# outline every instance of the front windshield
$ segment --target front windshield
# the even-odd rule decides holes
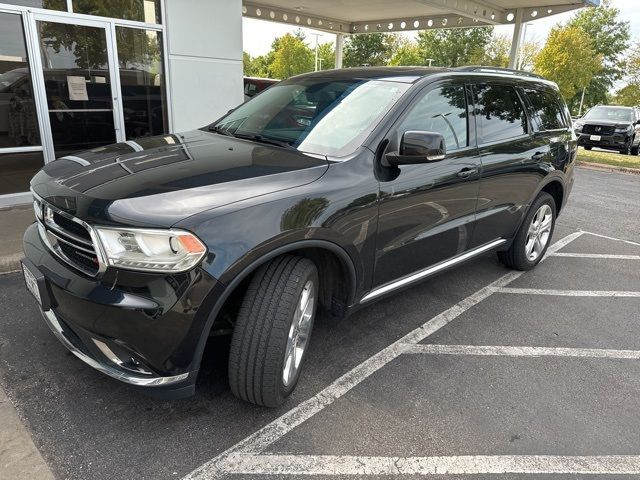
[[[239,107],[210,127],[219,133],[260,141],[278,143],[305,152],[333,156],[343,156],[353,152],[359,147],[383,116],[410,86],[404,83],[365,79],[333,80],[326,78],[304,78],[280,82]]]
[[[583,118],[586,120],[621,122],[631,122],[633,119],[633,113],[631,109],[616,107],[594,107],[585,114]]]

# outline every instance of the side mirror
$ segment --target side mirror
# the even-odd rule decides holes
[[[400,144],[399,152],[390,152],[385,155],[387,162],[391,165],[399,165],[418,164],[439,161],[444,159],[446,154],[446,150],[444,137],[440,133],[421,131],[408,131],[403,134]]]

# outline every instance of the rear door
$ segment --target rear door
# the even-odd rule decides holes
[[[479,154],[482,161],[482,173],[479,188],[476,226],[470,247],[476,247],[500,238],[508,238],[513,235],[528,207],[528,203],[544,175],[544,170],[541,166],[550,152],[549,143],[546,138],[534,135],[533,125],[526,111],[522,95],[512,82],[501,82],[497,80],[474,85],[474,114],[476,123]]]
[[[543,161],[557,170],[562,170],[572,160],[571,156],[575,149],[572,131],[572,123],[569,112],[558,91],[546,85],[521,86],[521,91],[526,99],[533,124],[535,136],[544,140],[549,146],[549,151]]]
[[[469,88],[463,83],[445,82],[426,87],[390,131],[386,151],[397,151],[403,132],[415,130],[437,132],[445,137],[447,154],[445,159],[417,165],[403,165],[399,167],[381,167],[387,171],[380,175],[380,200],[374,287],[382,285],[435,264],[465,251],[473,231],[478,190],[480,163],[475,146],[475,130],[469,126],[468,110],[470,102]]]

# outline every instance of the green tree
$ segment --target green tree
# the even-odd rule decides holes
[[[425,62],[421,55],[421,52],[416,43],[406,40],[400,44],[391,57],[389,64],[393,66],[413,66],[424,65]]]
[[[625,77],[628,83],[639,84],[640,86],[640,40],[638,40],[632,47],[628,53],[627,59],[625,67]]]
[[[273,51],[272,60],[269,64],[268,70],[274,78],[284,79],[306,72],[312,71],[314,67],[314,55],[311,50],[298,35],[293,35],[288,33],[283,36],[276,39],[273,43]]]
[[[539,74],[557,83],[564,98],[568,99],[572,98],[591,82],[593,78],[602,68],[602,60],[592,47],[592,42],[588,35],[579,27],[569,26],[565,27],[556,27],[551,30],[545,45],[535,59],[534,64],[534,71]]]
[[[355,67],[364,65],[377,66],[382,66],[388,64],[399,41],[398,34],[372,33],[366,34],[358,34],[349,36],[345,41],[344,50],[344,58],[343,63],[345,67]]]
[[[474,27],[472,28],[443,29],[421,31],[418,36],[418,46],[423,59],[432,58],[434,66],[453,67],[471,64],[483,57],[484,51],[491,40],[493,32],[493,27]]]
[[[603,67],[599,73],[594,75],[587,87],[585,94],[585,105],[589,106],[606,102],[608,93],[616,82],[622,78],[624,65],[622,55],[629,47],[630,35],[629,22],[619,19],[619,10],[611,6],[611,0],[603,0],[601,6],[596,8],[587,8],[579,11],[569,22],[569,26],[581,28],[592,42],[592,47],[595,52],[600,55],[603,61]],[[582,92],[580,91],[573,97],[566,98],[572,107],[577,108]]]
[[[247,52],[243,52],[243,68],[245,76],[262,77],[269,77],[270,75],[268,57],[263,55],[255,57],[251,57]]]
[[[483,50],[479,50],[475,52],[473,57],[469,59],[470,63],[488,66],[503,67],[507,67],[509,62],[509,57],[511,45],[511,41],[506,35],[493,35]]]
[[[319,61],[319,69],[324,70],[333,69],[335,66],[335,49],[333,43],[329,42],[318,45],[318,56],[321,61]]]
[[[617,105],[628,106],[632,107],[640,105],[640,83],[630,83],[616,92],[615,96],[613,97],[612,102]]]
[[[521,48],[520,55],[520,70],[531,71],[535,68],[534,67],[535,58],[536,58],[540,51],[540,47],[538,43],[534,42],[524,42]]]
[[[247,52],[243,50],[243,74],[246,76],[255,76],[252,65],[252,59],[251,55]]]

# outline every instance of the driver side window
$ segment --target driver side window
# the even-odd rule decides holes
[[[449,85],[430,90],[412,106],[406,117],[401,121],[398,131],[400,135],[407,131],[413,130],[434,132],[442,135],[445,139],[447,152],[459,150],[468,146],[468,122],[465,90],[463,85]]]

